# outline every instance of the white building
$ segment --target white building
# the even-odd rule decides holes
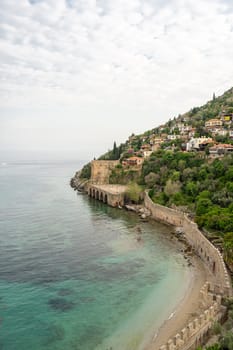
[[[191,138],[188,143],[187,141],[186,148],[186,150],[189,151],[196,150],[200,150],[200,149],[208,144],[213,142],[213,139],[208,137],[201,137],[199,138]]]

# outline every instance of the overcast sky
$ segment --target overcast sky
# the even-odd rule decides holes
[[[211,98],[214,92],[218,95],[233,86],[233,0],[1,0],[0,16],[0,151],[23,150],[71,153],[82,159],[92,158],[111,148],[114,140],[118,143],[124,141],[132,132],[139,133],[148,130],[189,109],[194,106],[202,104]]]

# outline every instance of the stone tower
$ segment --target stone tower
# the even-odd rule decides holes
[[[102,184],[109,184],[109,177],[112,170],[118,163],[119,165],[119,160],[113,160],[115,161],[109,160],[93,160],[91,163],[91,181],[92,183],[101,185]]]

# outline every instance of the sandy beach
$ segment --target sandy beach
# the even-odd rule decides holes
[[[154,335],[147,346],[143,350],[158,350],[160,346],[164,345],[167,341],[178,333],[182,329],[186,326],[187,322],[195,318],[200,311],[204,309],[204,307],[201,303],[200,297],[200,290],[206,281],[210,280],[210,276],[208,272],[202,262],[198,257],[194,256],[193,255],[192,260],[193,267],[191,267],[190,272],[192,275],[189,286],[185,295],[181,302],[177,307],[171,314],[168,319],[164,322],[160,328]]]

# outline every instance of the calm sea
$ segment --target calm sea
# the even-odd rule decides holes
[[[78,194],[69,187],[69,181],[80,165],[76,163],[32,163],[0,164],[0,350],[133,350],[142,349],[145,341],[155,333],[164,320],[168,317],[184,294],[187,287],[188,269],[182,256],[175,245],[169,238],[169,228],[157,223],[142,223],[137,216],[119,209],[113,209],[84,195]],[[141,241],[137,240],[139,233],[139,226],[141,230]]]

